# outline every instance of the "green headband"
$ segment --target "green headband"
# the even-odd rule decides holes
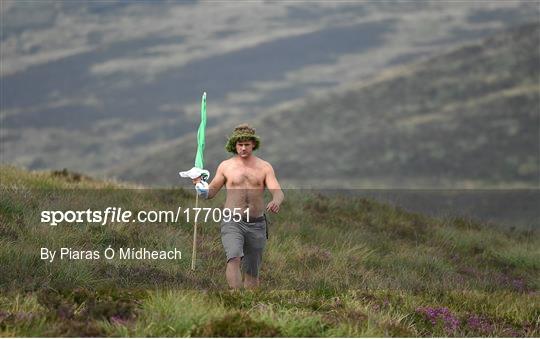
[[[225,146],[225,148],[228,152],[232,153],[237,154],[236,149],[236,143],[239,141],[253,140],[255,144],[253,150],[257,150],[260,146],[260,137],[254,134],[248,133],[233,133],[230,137]]]

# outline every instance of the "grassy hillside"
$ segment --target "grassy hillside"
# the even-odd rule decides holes
[[[540,318],[540,265],[540,238],[537,230],[496,229],[464,219],[435,219],[411,213],[366,199],[341,196],[329,197],[307,192],[287,191],[281,214],[271,216],[270,235],[261,276],[263,287],[257,291],[228,292],[224,280],[224,260],[217,223],[201,223],[200,228],[198,266],[195,272],[190,271],[192,226],[188,223],[111,223],[106,225],[62,223],[56,226],[39,223],[41,210],[87,210],[115,206],[131,210],[170,210],[180,206],[194,206],[193,192],[180,189],[162,190],[138,189],[97,181],[71,172],[31,173],[12,167],[0,167],[0,232],[0,336],[364,336],[540,336]],[[80,249],[104,251],[108,246],[159,249],[180,248],[183,253],[182,260],[64,260],[48,263],[40,259],[40,247],[58,248],[63,246]],[[224,199],[221,192],[217,200],[200,202],[203,207],[217,207]]]
[[[310,98],[307,102],[270,112],[261,118],[250,122],[258,129],[263,141],[261,156],[271,161],[280,177],[296,185],[312,185],[316,187],[345,184],[349,187],[408,187],[449,188],[538,187],[540,181],[538,163],[538,135],[540,96],[538,80],[540,76],[540,25],[530,24],[505,32],[476,44],[469,45],[425,61],[385,73],[358,87]],[[191,135],[164,151],[117,169],[113,174],[127,180],[164,185],[176,183],[176,168],[190,168],[195,147],[195,136]],[[208,169],[214,170],[219,162],[226,157],[223,146],[234,125],[209,130],[207,138]],[[172,170],[156,175],[157,168]],[[210,101],[208,110],[211,115],[212,105]]]

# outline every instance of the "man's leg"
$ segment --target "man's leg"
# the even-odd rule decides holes
[[[258,222],[250,223],[249,231],[246,236],[246,240],[243,247],[244,256],[242,265],[244,269],[244,288],[251,289],[258,288],[260,285],[259,273],[261,268],[263,251],[266,244],[266,221],[262,221]]]
[[[241,259],[240,257],[235,257],[230,259],[227,263],[226,270],[226,277],[228,284],[231,289],[240,289],[242,286],[242,278],[240,269]]]
[[[240,289],[242,286],[242,279],[240,267],[242,258],[244,255],[243,251],[244,239],[244,228],[241,223],[231,222],[224,222],[221,227],[221,237],[223,246],[227,257],[226,272],[226,277],[229,287],[233,289]]]

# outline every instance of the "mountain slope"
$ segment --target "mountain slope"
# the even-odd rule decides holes
[[[272,111],[251,122],[261,135],[263,144],[259,155],[271,162],[282,179],[295,185],[325,186],[347,181],[348,187],[469,187],[539,187],[538,128],[539,124],[540,88],[538,81],[540,74],[540,25],[529,24],[497,35],[476,44],[466,46],[417,64],[395,69],[357,87],[309,98],[306,102]],[[195,144],[193,133],[164,151],[117,169],[111,173],[123,179],[161,185],[177,183],[176,170],[191,167]],[[207,138],[207,167],[213,171],[226,156],[223,146],[233,124],[209,130]]]
[[[131,161],[134,157],[149,156],[193,130],[197,119],[198,99],[205,89],[209,94],[213,116],[208,124],[216,126],[231,117],[237,119],[252,118],[284,101],[301,98],[315,90],[328,90],[337,85],[366,78],[388,67],[437,53],[441,49],[491,35],[513,25],[537,19],[540,12],[537,5],[529,1],[462,2],[458,5],[452,2],[331,2],[250,1],[240,6],[232,2],[179,1],[19,1],[5,0],[0,2],[2,29],[0,33],[2,66],[0,70],[3,90],[0,119],[0,162],[35,169],[53,169],[66,168],[100,176],[112,167]]]

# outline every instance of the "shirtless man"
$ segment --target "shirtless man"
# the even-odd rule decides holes
[[[284,196],[271,164],[252,154],[260,146],[260,138],[255,134],[255,130],[246,124],[241,124],[235,128],[226,145],[227,151],[234,153],[233,157],[222,162],[218,167],[214,178],[209,185],[201,181],[200,177],[194,180],[198,194],[208,199],[212,199],[225,184],[227,191],[226,203],[224,207],[232,211],[240,209],[242,213],[242,220],[238,222],[223,222],[221,226],[221,238],[227,256],[226,277],[230,288],[237,289],[242,287],[241,263],[244,273],[244,279],[243,284],[245,288],[254,288],[259,286],[259,271],[262,259],[262,254],[267,240],[266,218],[264,214],[264,201],[263,197],[265,186],[270,192],[273,198],[266,206],[266,210],[275,213],[279,212]]]

